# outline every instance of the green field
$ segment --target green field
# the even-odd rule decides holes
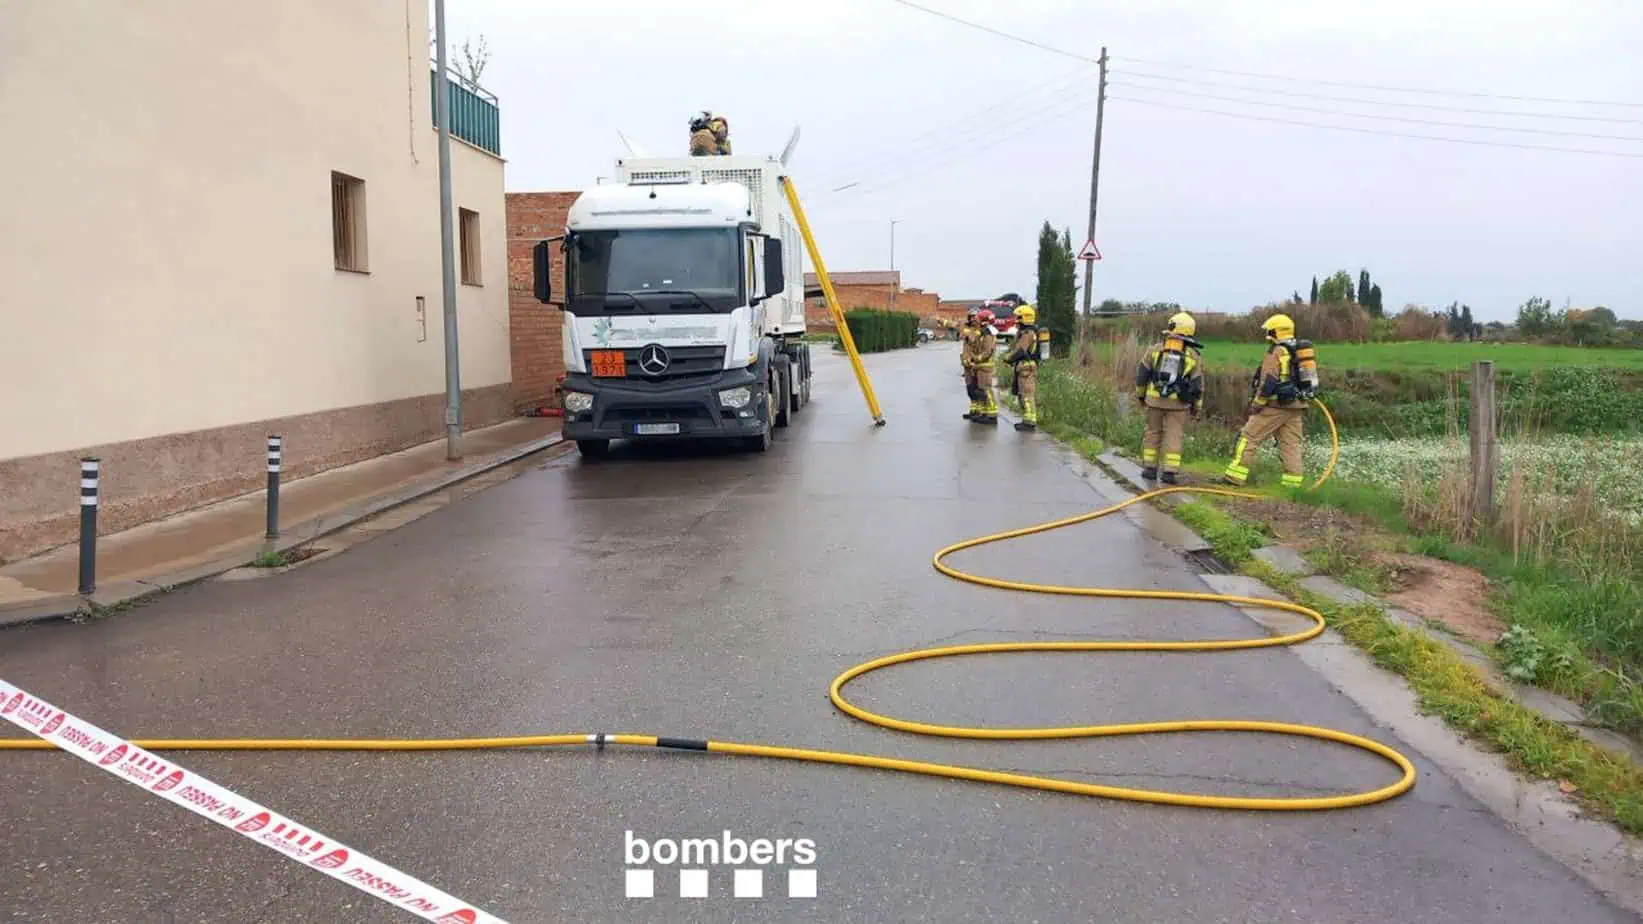
[[[1643,371],[1643,350],[1534,345],[1509,343],[1420,342],[1394,343],[1317,343],[1319,364],[1322,369],[1411,372],[1467,369],[1476,360],[1492,360],[1501,372],[1529,372],[1561,368],[1580,368]],[[1241,343],[1214,341],[1205,343],[1205,360],[1210,369],[1253,369],[1260,361],[1266,345],[1256,342]]]

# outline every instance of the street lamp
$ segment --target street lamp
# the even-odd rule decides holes
[[[899,288],[899,282],[894,275],[895,271],[894,246],[895,242],[895,226],[902,220],[890,220],[890,263],[891,279],[890,310],[895,310],[897,292]]]

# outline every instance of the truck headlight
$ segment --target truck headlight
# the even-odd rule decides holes
[[[751,390],[745,386],[723,390],[719,392],[719,401],[722,406],[734,409],[746,408],[751,402],[752,396]]]
[[[564,398],[564,406],[566,411],[572,413],[584,413],[592,409],[593,403],[593,396],[588,394],[576,392],[566,392]]]

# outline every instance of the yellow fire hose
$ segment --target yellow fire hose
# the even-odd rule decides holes
[[[1398,781],[1372,791],[1312,798],[1266,798],[1187,793],[1087,783],[1036,775],[835,751],[634,734],[566,734],[508,737],[429,739],[140,739],[133,742],[148,750],[420,751],[501,749],[590,744],[670,748],[863,767],[1129,801],[1223,809],[1268,810],[1323,810],[1365,805],[1392,799],[1413,787],[1417,773],[1404,755],[1374,740],[1328,728],[1258,720],[1189,720],[1063,727],[991,728],[935,725],[893,718],[866,710],[846,700],[842,689],[851,681],[875,670],[920,660],[1002,652],[1216,652],[1291,645],[1311,639],[1324,631],[1324,617],[1315,610],[1288,601],[1209,593],[1047,585],[985,577],[958,570],[942,561],[955,552],[1095,520],[1152,497],[1187,492],[1254,498],[1261,495],[1213,488],[1175,487],[1148,492],[1102,510],[960,542],[937,552],[932,563],[942,574],[970,583],[1007,590],[1088,597],[1200,601],[1277,609],[1305,615],[1314,624],[1293,634],[1250,639],[1165,641],[1046,641],[973,644],[906,651],[859,664],[838,675],[830,684],[829,698],[839,710],[870,724],[920,735],[991,740],[1068,739],[1185,732],[1254,732],[1315,738],[1357,747],[1391,763],[1402,772]],[[0,738],[0,750],[54,750],[49,740]],[[1319,404],[1330,424],[1333,446],[1330,464],[1313,488],[1327,479],[1339,454],[1338,433],[1326,408]]]

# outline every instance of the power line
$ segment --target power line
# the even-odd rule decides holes
[[[988,142],[973,146],[960,146],[956,156],[933,161],[899,162],[905,169],[891,171],[877,179],[822,193],[817,199],[819,203],[831,203],[850,194],[877,190],[914,174],[929,174],[1006,143],[1019,142],[1027,128],[1041,125],[1054,118],[1071,113],[1090,101],[1084,98],[1076,98],[1071,106],[1065,105],[1065,100],[1046,108],[1044,117],[1031,120],[1031,124],[1014,133],[988,133],[998,135]],[[1000,127],[1021,122],[1019,118],[1013,123],[1001,123]]]
[[[1111,56],[1111,60],[1128,61],[1166,67],[1288,82],[1380,91],[1572,105],[1609,106],[1643,109],[1643,102],[1634,102],[1542,97],[1367,84],[1294,77],[1193,65],[1141,57]],[[890,0],[895,3],[1015,42],[1090,64],[1100,64],[1097,58],[1048,45],[1028,38],[968,20],[906,0]]]
[[[985,145],[979,148],[972,147],[966,142],[998,136],[1003,142],[1015,137],[1003,130],[1018,126],[1027,127],[1041,123],[1047,119],[1064,115],[1077,110],[1093,102],[1099,88],[1091,87],[1083,91],[1060,97],[1046,104],[1019,112],[1012,118],[982,126],[980,131],[972,131],[922,148],[897,151],[894,157],[877,162],[880,169],[888,165],[891,170],[899,170],[903,165],[927,164],[929,155],[957,149],[966,153],[989,149],[995,145]],[[879,180],[859,181],[821,194],[825,196],[856,187],[873,188],[881,184]],[[865,163],[855,170],[870,169]],[[841,177],[848,175],[841,171],[833,175]]]
[[[1643,153],[1608,151],[1521,144],[1509,142],[1454,138],[1329,124],[1233,112],[1108,95],[1109,101],[1118,100],[1169,109],[1215,114],[1229,117],[1367,134],[1476,145],[1556,152],[1635,158],[1643,158]]]
[[[890,0],[892,2],[972,28],[980,30],[1008,40],[1031,46],[1046,51],[1092,64],[1099,64],[1099,59],[1051,46],[1020,36],[1009,33],[978,23],[967,20],[905,0]]]
[[[1313,78],[1299,78],[1170,62],[1153,59],[1122,56],[1114,56],[1115,60],[1130,61],[1147,64],[1262,79],[1361,89],[1460,97],[1501,99],[1505,100],[1575,105],[1613,106],[1635,108],[1643,108],[1643,102],[1629,102],[1522,96],[1464,91],[1453,91],[1356,83],[1324,80]]]
[[[1077,84],[1084,81],[1083,72],[1073,74],[1064,74],[1007,97],[992,105],[956,119],[948,120],[892,146],[880,145],[879,150],[891,149],[900,154],[927,148],[945,148],[948,142],[945,137],[936,145],[926,144],[928,140],[971,128],[980,120],[997,111],[1013,107],[1019,113],[1023,104],[1030,100],[1042,101],[1047,93],[1055,97],[1054,105],[1067,98],[1066,94]],[[878,161],[878,152],[845,161],[845,166],[831,171],[829,175],[844,176],[856,173]]]
[[[1537,134],[1541,135],[1635,142],[1643,142],[1643,137],[1602,134],[1516,126],[1496,126],[1399,116],[1366,113],[1346,112],[1319,107],[1247,99],[1243,98],[1135,85],[1128,85],[1132,89],[1148,92],[1161,93],[1310,112],[1345,117],[1371,119],[1457,128]]]
[[[1643,124],[1643,119],[1604,116],[1451,106],[1441,104],[1369,99],[1365,98],[1251,86],[1126,70],[1115,72],[1122,76],[1229,89],[1234,89],[1266,94],[1384,106],[1476,114],[1628,124]]]

